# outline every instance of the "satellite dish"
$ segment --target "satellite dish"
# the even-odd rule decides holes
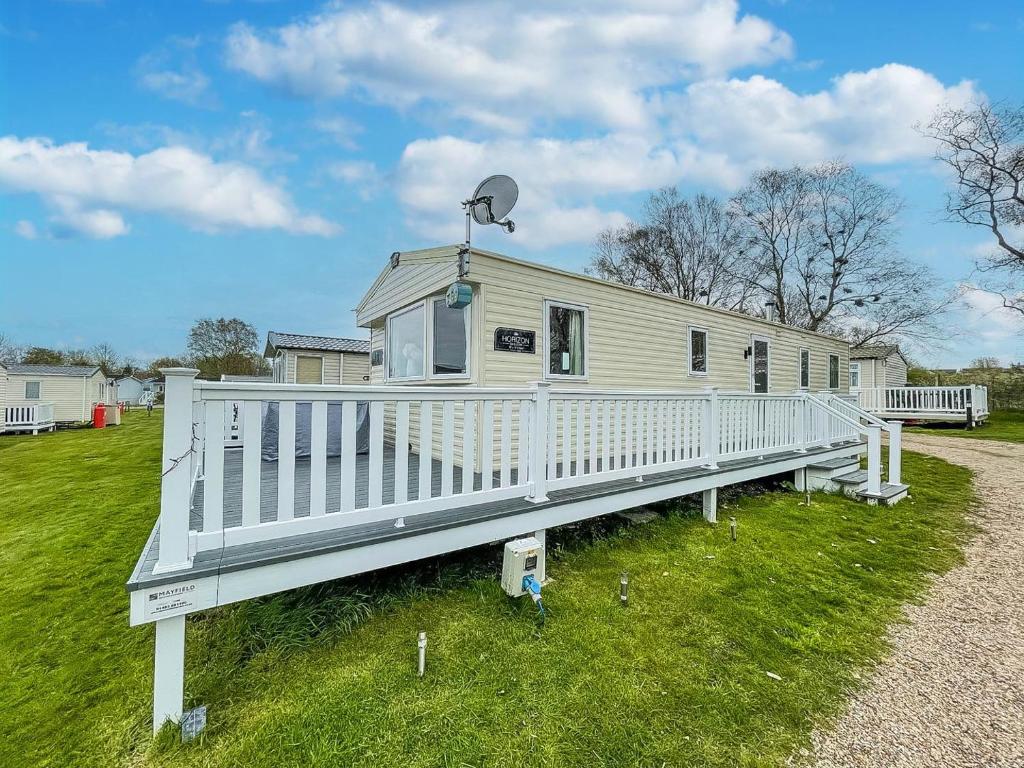
[[[514,231],[514,225],[510,222],[501,221],[510,213],[518,198],[518,186],[512,178],[506,175],[492,175],[483,180],[475,190],[469,204],[469,209],[474,221],[482,225],[497,223],[508,231]]]

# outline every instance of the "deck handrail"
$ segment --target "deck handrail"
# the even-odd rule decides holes
[[[815,396],[823,400],[832,407],[857,420],[865,420],[868,424],[878,427],[889,434],[889,450],[887,474],[887,481],[892,484],[901,484],[902,446],[902,421],[886,421],[861,408],[859,404],[855,404],[830,392],[819,392]]]
[[[527,387],[306,385],[198,381],[194,369],[167,369],[158,572],[186,568],[195,552],[374,522],[393,521],[400,526],[411,515],[518,498],[546,502],[550,491],[697,467],[716,468],[720,462],[826,448],[868,438],[869,492],[880,488],[880,430],[806,393],[753,394],[746,392],[588,389],[538,381]],[[225,446],[224,429],[238,408],[241,440]],[[202,502],[192,522],[190,508],[201,487]],[[266,471],[276,474],[276,481],[262,487]]]
[[[988,415],[987,387],[980,385],[958,385],[954,386],[935,386],[873,387],[859,389],[857,393],[859,407],[876,415],[901,414],[912,416],[919,415],[923,417],[948,415],[975,419]]]
[[[54,404],[50,402],[38,402],[30,404],[12,405],[4,407],[4,418],[3,423],[10,427],[33,427],[51,425],[54,421]]]

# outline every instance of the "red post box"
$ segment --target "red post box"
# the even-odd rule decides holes
[[[106,414],[104,404],[100,403],[95,405],[93,413],[93,426],[97,429],[101,429],[105,427]]]

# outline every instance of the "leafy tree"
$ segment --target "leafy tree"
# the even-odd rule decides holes
[[[28,364],[37,364],[60,365],[67,364],[65,354],[63,351],[42,347],[30,347],[24,354],[21,362]]]
[[[970,366],[971,368],[984,369],[998,369],[1002,367],[998,358],[994,357],[980,357],[971,361]]]
[[[253,326],[237,318],[204,318],[197,321],[190,331],[188,341],[188,355],[190,364],[199,369],[201,377],[217,379],[223,374],[246,375],[262,375],[269,372],[269,366],[260,354],[259,345],[260,337]]]

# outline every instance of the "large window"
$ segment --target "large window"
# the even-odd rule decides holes
[[[41,382],[35,381],[29,381],[25,383],[25,400],[36,400],[40,399]]]
[[[468,307],[460,308],[449,308],[444,298],[435,298],[432,303],[432,371],[434,376],[465,376],[468,372],[468,354],[470,333],[469,328],[469,315]]]
[[[708,350],[708,330],[701,328],[689,327],[689,375],[707,376],[708,372],[708,362],[707,358]]]
[[[545,305],[544,336],[547,342],[547,351],[548,365],[546,373],[547,378],[566,379],[582,379],[587,377],[587,308],[573,304],[564,304],[549,300]]]
[[[849,365],[849,384],[851,388],[860,388],[860,363],[851,361]]]
[[[422,379],[425,375],[425,305],[421,303],[389,317],[387,325],[388,359],[388,379]]]
[[[828,369],[829,375],[829,383],[828,385],[830,389],[838,389],[840,386],[840,356],[837,354],[829,354],[829,365]]]
[[[387,380],[417,380],[465,378],[469,375],[470,307],[450,308],[443,297],[436,297],[390,316],[387,322]]]
[[[799,387],[807,390],[810,386],[810,353],[809,349],[804,348],[799,350]]]

